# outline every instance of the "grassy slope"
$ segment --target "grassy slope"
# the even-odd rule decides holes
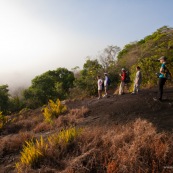
[[[56,134],[64,128],[68,128],[71,126],[82,127],[82,132],[66,145],[61,143],[56,146],[49,145],[44,157],[32,168],[30,166],[22,167],[22,172],[56,172],[69,173],[105,172],[109,173],[118,172],[171,172],[171,166],[173,166],[173,134],[172,136],[173,122],[172,116],[173,110],[173,93],[172,89],[167,89],[164,95],[165,102],[154,102],[152,98],[156,95],[156,90],[144,90],[141,94],[133,96],[129,94],[118,96],[113,96],[101,100],[93,99],[87,99],[80,101],[65,101],[69,109],[67,114],[61,116],[55,120],[53,124],[49,124],[44,122],[41,108],[34,110],[24,110],[17,114],[12,116],[11,120],[1,132],[0,139],[0,173],[10,172],[9,173],[17,172],[14,168],[16,162],[20,161],[20,154],[22,147],[26,140],[33,139],[40,139],[41,134],[48,145],[47,140],[52,134]]]

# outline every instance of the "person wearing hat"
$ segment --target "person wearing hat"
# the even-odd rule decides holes
[[[107,97],[108,95],[107,90],[108,92],[108,74],[106,73],[104,73],[105,78],[104,79],[104,87],[105,93],[104,97]]]
[[[158,98],[154,98],[154,100],[157,100],[162,101],[163,92],[163,88],[165,84],[167,78],[166,77],[166,71],[165,73],[166,67],[166,57],[164,56],[161,57],[157,60],[159,60],[161,64],[159,76],[159,84],[158,82],[159,87],[159,91]]]
[[[124,88],[125,84],[126,72],[124,68],[122,68],[122,70],[120,71],[122,71],[120,75],[121,79],[121,81],[119,89],[119,95],[125,94],[124,93]]]
[[[134,88],[132,93],[130,94],[135,94],[139,93],[140,87],[142,80],[142,74],[141,73],[140,68],[138,65],[136,68],[137,73],[136,71],[136,74],[134,82]]]

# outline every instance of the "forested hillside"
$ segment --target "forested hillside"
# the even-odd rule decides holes
[[[165,26],[159,29],[151,35],[149,35],[139,41],[131,43],[132,44],[127,44],[124,48],[118,55],[118,59],[117,64],[120,66],[124,66],[130,70],[133,76],[135,68],[138,64],[141,67],[143,75],[143,85],[149,85],[154,86],[156,83],[157,78],[156,77],[155,73],[159,71],[159,61],[157,61],[158,58],[162,56],[166,56],[167,58],[167,65],[171,72],[172,74],[173,72],[173,28],[170,28]]]
[[[0,173],[123,173],[160,173],[171,173],[173,169],[173,134],[172,136],[173,124],[172,114],[173,110],[173,88],[171,80],[167,82],[167,86],[164,91],[164,101],[162,102],[153,100],[157,93],[157,77],[155,73],[159,71],[160,65],[157,59],[162,56],[167,56],[167,64],[171,72],[173,72],[173,29],[168,27],[162,27],[152,34],[139,41],[128,44],[122,50],[117,46],[109,46],[102,51],[95,59],[87,58],[82,70],[76,67],[71,71],[65,68],[60,67],[55,70],[50,70],[42,74],[35,77],[31,82],[31,86],[23,91],[19,96],[9,96],[8,84],[0,86]],[[117,95],[114,91],[118,88],[120,80],[119,73],[123,67],[130,72],[132,81],[135,73],[135,67],[139,65],[143,74],[142,91],[138,94],[134,95],[128,93],[133,82],[127,85],[128,91],[123,95]],[[102,99],[97,99],[97,75],[104,76],[104,72],[107,72],[111,80],[109,97],[105,97]]]

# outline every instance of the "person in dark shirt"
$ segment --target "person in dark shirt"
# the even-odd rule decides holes
[[[165,73],[166,69],[166,57],[164,56],[161,57],[157,60],[159,60],[161,64],[159,76],[159,83],[158,81],[159,88],[158,97],[156,98],[153,99],[156,100],[162,101],[163,92],[163,88],[165,84],[167,78],[166,77],[166,71]]]

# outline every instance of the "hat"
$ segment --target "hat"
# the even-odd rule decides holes
[[[122,71],[126,70],[124,69],[126,68],[122,68]]]
[[[165,56],[161,56],[158,60],[166,60],[166,57]]]
[[[104,74],[105,75],[107,75],[106,71]]]

